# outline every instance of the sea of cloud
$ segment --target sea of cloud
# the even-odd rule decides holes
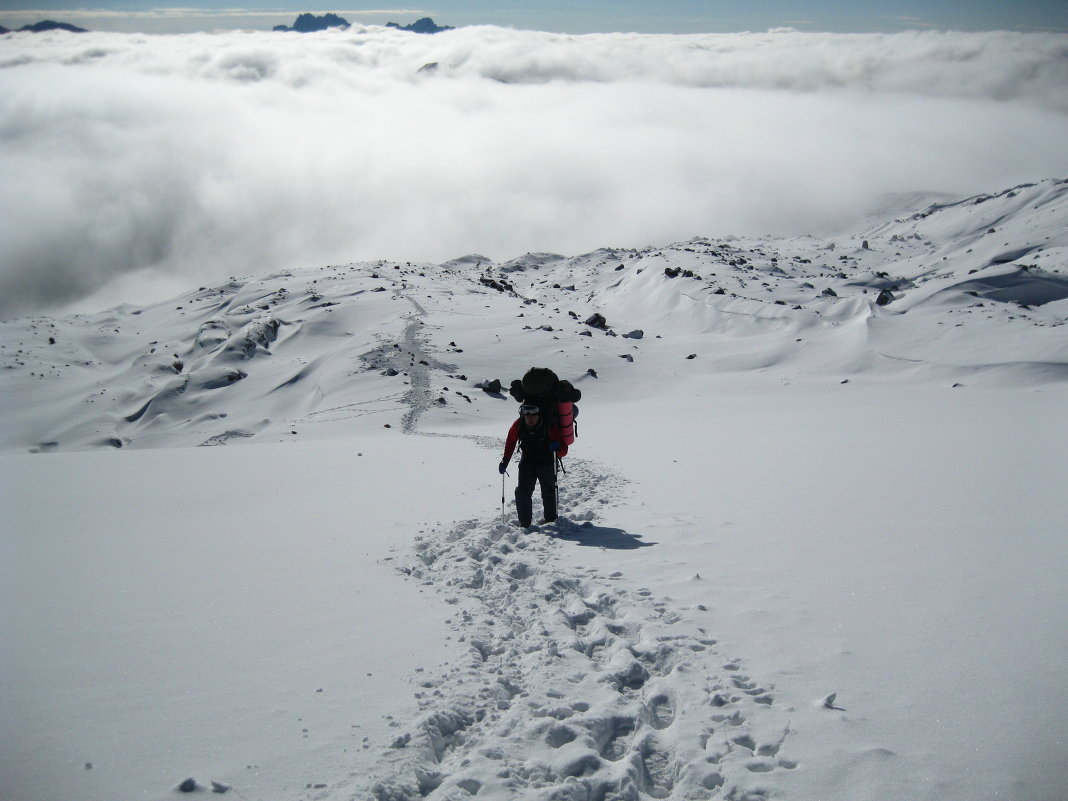
[[[315,35],[240,32],[159,36],[110,33],[7,35],[0,59],[0,317],[69,306],[144,301],[232,275],[366,259],[439,261],[474,252],[501,259],[531,251],[582,252],[601,246],[638,246],[704,235],[824,233],[849,227],[899,192],[973,194],[1068,172],[1068,35],[999,33],[805,34],[792,31],[723,35],[562,35],[475,26],[433,36],[355,26]]]

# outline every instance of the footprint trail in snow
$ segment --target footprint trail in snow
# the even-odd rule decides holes
[[[414,555],[402,572],[444,593],[457,610],[449,623],[469,648],[465,662],[445,666],[438,675],[420,674],[417,697],[425,716],[400,734],[383,756],[369,795],[379,801],[409,801],[413,799],[512,798],[625,801],[647,798],[694,799],[700,798],[765,799],[772,795],[760,782],[770,772],[796,768],[788,753],[789,720],[775,705],[773,693],[743,673],[740,663],[722,658],[712,638],[692,619],[646,589],[628,589],[622,575],[600,575],[596,569],[557,566],[557,550],[570,547],[568,540],[596,536],[596,508],[610,486],[622,483],[589,462],[574,460],[562,491],[571,518],[528,532],[496,519],[470,520],[432,530],[418,538]]]
[[[380,757],[365,792],[378,801],[530,798],[548,801],[637,801],[643,798],[765,800],[773,794],[761,780],[772,772],[796,768],[784,747],[791,730],[787,713],[776,706],[773,692],[744,673],[740,661],[725,659],[690,610],[677,609],[649,589],[628,587],[624,576],[558,564],[557,552],[575,542],[630,549],[650,545],[630,533],[595,525],[606,498],[616,495],[624,480],[590,461],[570,458],[559,488],[566,518],[528,532],[495,516],[443,525],[420,535],[402,573],[443,593],[456,610],[448,623],[468,649],[465,661],[414,678],[422,718],[397,729],[401,732]],[[425,335],[427,311],[409,297],[415,307],[400,344],[383,343],[381,353],[408,353],[410,386],[405,432],[419,435],[418,418],[434,404],[428,375],[435,369],[449,369],[432,358]],[[476,444],[497,449],[501,443],[475,437]]]

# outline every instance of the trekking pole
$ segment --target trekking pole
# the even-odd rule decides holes
[[[502,523],[507,523],[506,513],[505,488],[505,478],[506,474],[502,472],[502,486],[501,509],[501,515]]]
[[[561,512],[560,507],[559,474],[561,464],[561,460],[559,456],[556,456],[554,465],[555,469],[554,484],[555,484],[556,504],[556,513],[559,518]]]

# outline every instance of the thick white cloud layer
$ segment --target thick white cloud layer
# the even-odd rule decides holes
[[[1068,172],[1068,36],[1033,34],[818,35],[793,33],[676,36],[626,35],[562,36],[478,26],[432,36],[358,27],[316,35],[242,33],[157,36],[111,34],[8,36],[0,60],[0,315],[24,313],[83,298],[107,285],[107,301],[136,300],[236,274],[375,258],[438,261],[473,252],[504,259],[533,249],[575,253],[602,246],[636,246],[704,235],[823,232],[848,225],[894,192],[980,192]]]

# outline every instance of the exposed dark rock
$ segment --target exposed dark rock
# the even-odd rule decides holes
[[[350,24],[347,20],[333,13],[329,13],[319,16],[309,13],[303,13],[298,16],[292,27],[283,25],[275,26],[273,30],[279,32],[296,32],[303,33],[323,31],[335,27],[347,28]]]
[[[58,22],[51,20],[44,20],[30,25],[26,25],[19,29],[19,32],[32,32],[36,33],[57,30],[61,30],[74,33],[84,33],[88,32],[87,30],[67,23]],[[0,33],[6,33],[11,32],[4,28]]]
[[[502,382],[498,379],[494,379],[492,380],[485,380],[478,386],[485,392],[491,394],[499,394],[502,390]]]
[[[416,22],[406,26],[402,26],[396,23],[392,22],[387,23],[386,27],[393,28],[414,33],[425,34],[433,34],[455,29],[451,26],[439,26],[435,24],[432,18],[426,17],[418,20]]]
[[[889,304],[895,300],[895,297],[891,291],[887,289],[883,289],[879,294],[876,300],[876,304],[880,306],[884,306]]]
[[[607,322],[605,317],[599,313],[595,313],[586,320],[585,324],[591,327],[596,328],[603,329],[607,327]]]
[[[515,294],[514,286],[510,282],[503,278],[494,278],[487,276],[482,276],[479,280],[481,284],[497,291],[504,293],[510,293]]]

